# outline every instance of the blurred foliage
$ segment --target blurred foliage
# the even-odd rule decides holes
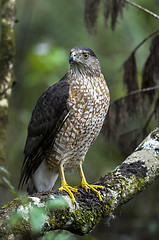
[[[35,232],[35,233],[40,231],[42,228],[44,219],[46,212],[44,208],[40,207],[33,206],[30,212],[30,222],[33,232]]]
[[[41,0],[17,0],[17,20],[19,20],[15,27],[16,35],[16,52],[15,67],[16,83],[13,89],[12,96],[10,100],[10,122],[8,130],[7,161],[7,168],[11,174],[11,183],[16,187],[19,180],[21,166],[23,159],[23,150],[25,142],[27,126],[34,106],[39,96],[47,87],[60,79],[67,71],[69,67],[68,61],[69,49],[77,45],[87,46],[94,50],[99,60],[110,90],[112,102],[127,93],[122,83],[123,71],[121,67],[137,44],[158,27],[158,20],[139,10],[131,6],[125,7],[122,10],[123,19],[117,18],[115,32],[109,28],[110,18],[105,26],[103,13],[105,4],[101,2],[98,11],[98,18],[96,24],[96,33],[89,35],[85,26],[84,18],[85,8],[85,1],[63,0],[59,1]],[[136,240],[155,239],[159,231],[159,203],[158,185],[156,181],[154,185],[124,206],[116,213],[117,217],[110,224],[110,228],[106,224],[104,219],[93,232],[89,236],[81,237],[69,233],[65,231],[50,232],[42,239],[85,239],[89,240],[102,239]],[[90,149],[86,157],[84,164],[84,171],[89,182],[94,181],[100,176],[104,175],[105,171],[109,171],[119,164],[123,159],[120,149],[114,140],[107,141],[100,135]],[[141,87],[143,65],[149,54],[149,49],[151,41],[149,40],[140,48],[136,54],[137,66],[138,71],[137,76],[139,83]],[[149,1],[138,0],[137,3],[159,14],[159,5],[157,0]],[[78,174],[74,173],[67,173],[68,182],[72,185],[78,184],[79,180]],[[7,192],[3,192],[0,199],[2,204],[10,200],[13,196]],[[129,129],[133,128],[139,124],[138,118],[127,122]],[[155,124],[151,122],[151,128]]]
[[[44,240],[54,240],[52,239],[57,240],[75,240],[75,239],[74,235],[66,231],[52,231],[48,233],[41,239]]]
[[[117,0],[119,1],[113,0],[104,0],[104,13],[103,11],[105,23],[106,25],[109,18],[111,19],[111,29],[114,30],[116,26],[118,17],[120,14],[120,18],[122,16],[123,8],[125,5],[125,0]],[[100,0],[86,0],[85,3],[85,18],[86,26],[89,32],[92,32],[95,28],[96,23],[98,18],[99,12]]]
[[[43,229],[45,229],[45,223],[46,225],[49,217],[47,212],[53,209],[54,209],[67,207],[68,203],[66,202],[64,198],[59,197],[53,198],[48,199],[48,201],[44,203],[39,202],[37,197],[32,198],[33,202],[28,201],[28,198],[22,195],[19,195],[19,198],[23,205],[18,207],[16,212],[12,213],[8,219],[8,225],[14,227],[17,225],[21,224],[22,220],[26,219],[27,220],[29,219],[32,231],[35,235],[41,231]],[[64,237],[72,235],[70,234],[64,234],[66,233],[57,234],[53,232],[45,236],[44,239],[50,239],[52,235],[53,236],[55,237],[57,235],[57,240],[58,238],[59,240],[61,235],[61,237],[66,236]],[[68,238],[64,238],[67,239],[69,239]]]
[[[68,52],[64,49],[57,47],[51,48],[51,44],[50,46],[48,42],[45,42],[37,44],[30,52],[29,51],[26,57],[26,61],[28,62],[28,73],[25,78],[25,82],[26,86],[31,87],[35,86],[45,81],[47,85],[52,85],[58,77],[59,72],[64,65],[65,67],[66,72],[69,66],[67,63],[68,56]]]
[[[8,181],[9,176],[9,172],[4,167],[0,166],[0,187],[4,187],[3,188],[8,190],[9,191],[13,193],[15,192],[14,189],[14,188],[9,180]]]

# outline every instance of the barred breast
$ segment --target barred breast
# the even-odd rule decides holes
[[[68,116],[62,127],[58,133],[56,138],[52,149],[47,155],[46,160],[50,168],[56,168],[62,163],[67,168],[72,168],[73,164],[75,166],[79,164],[79,162],[84,161],[85,156],[90,146],[98,135],[102,127],[106,114],[108,110],[110,98],[108,88],[104,78],[102,74],[99,77],[95,78],[81,75],[81,76],[78,80],[74,78],[74,82],[71,77],[69,92],[69,97],[67,102],[69,110]]]

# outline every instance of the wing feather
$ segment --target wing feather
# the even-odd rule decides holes
[[[28,127],[28,133],[24,150],[24,154],[25,156],[22,168],[20,181],[19,184],[19,188],[25,183],[27,183],[29,179],[32,175],[37,169],[43,160],[46,151],[52,146],[58,132],[66,120],[69,114],[69,110],[67,104],[67,100],[69,96],[69,85],[66,80],[68,75],[65,75],[60,81],[53,85],[48,88],[40,97],[37,102],[32,114]]]

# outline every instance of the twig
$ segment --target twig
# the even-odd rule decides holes
[[[135,54],[135,53],[148,39],[152,37],[158,33],[159,33],[159,29],[157,29],[157,30],[148,35],[148,36],[139,43],[131,53],[129,56],[124,62],[119,69],[119,71],[122,69],[126,61],[134,54]]]
[[[143,7],[135,3],[128,0],[126,0],[124,1],[139,9],[149,14],[158,19],[159,19],[159,15],[158,15]]]
[[[155,106],[152,112],[148,118],[146,122],[144,127],[143,127],[142,131],[143,133],[146,129],[154,114],[156,113],[158,105],[159,97],[158,97],[156,101]]]
[[[159,89],[159,85],[151,87],[140,89],[138,89],[133,91],[128,94],[127,95],[115,100],[111,103],[111,105],[120,100],[124,99],[133,95],[138,94],[145,92],[151,91]]]
[[[150,38],[158,33],[159,33],[159,29],[157,29],[157,30],[153,32],[140,42],[135,48],[132,52],[131,54],[134,54],[140,47],[141,46]]]

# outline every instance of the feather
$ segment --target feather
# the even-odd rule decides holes
[[[69,110],[67,104],[67,100],[69,96],[69,85],[66,80],[67,78],[67,73],[60,81],[55,84],[51,86],[40,96],[34,109],[29,123],[28,129],[28,133],[24,151],[25,156],[22,168],[20,181],[18,189],[23,186],[23,184],[28,182],[29,178],[31,178],[33,174],[41,164],[44,158],[45,152],[48,151],[53,144],[57,133],[63,124],[66,120],[69,114]]]

